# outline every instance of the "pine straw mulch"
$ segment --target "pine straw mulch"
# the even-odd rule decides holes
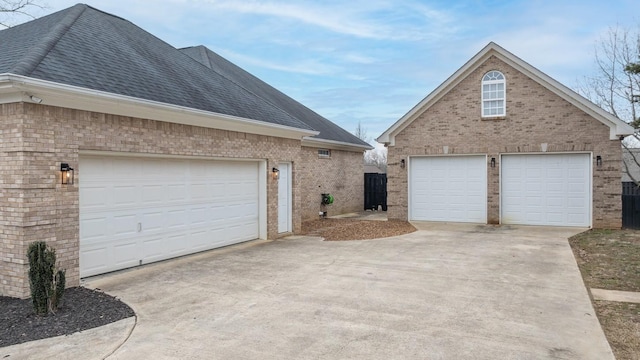
[[[384,221],[370,220],[346,219],[338,219],[327,218],[303,222],[302,227],[302,234],[306,235],[323,237],[326,241],[335,241],[356,240],[373,239],[389,237],[411,233],[417,229],[407,221],[393,220]]]

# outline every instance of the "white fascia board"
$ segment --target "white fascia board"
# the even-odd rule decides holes
[[[11,74],[0,74],[0,103],[6,103],[19,101],[33,102],[30,97],[35,96],[42,99],[41,105],[47,105],[116,115],[161,121],[210,128],[285,138],[296,139],[319,134],[317,131],[298,128],[201,110],[116,94],[42,80]]]
[[[395,145],[395,135],[407,126],[419,115],[465,78],[488,58],[493,55],[529,77],[554,93],[609,127],[610,131],[610,140],[617,140],[622,136],[630,135],[634,133],[633,127],[597,106],[587,99],[496,44],[491,42],[457,71],[381,135],[377,141],[391,146]]]
[[[301,145],[304,147],[323,148],[356,152],[360,152],[373,149],[373,146],[368,146],[349,143],[337,141],[322,139],[310,137],[303,137]]]

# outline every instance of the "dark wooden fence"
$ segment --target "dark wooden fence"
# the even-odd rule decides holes
[[[365,189],[364,200],[364,210],[377,210],[380,205],[383,211],[387,211],[387,179],[386,174],[370,173],[364,173],[364,185]]]
[[[624,228],[640,229],[640,188],[633,182],[622,182],[622,224]]]

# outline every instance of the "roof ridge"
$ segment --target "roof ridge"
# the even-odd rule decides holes
[[[49,34],[43,38],[41,42],[30,49],[21,61],[17,62],[10,72],[14,74],[28,76],[48,54],[59,41],[62,37],[71,27],[84,12],[88,7],[88,5],[82,4],[78,4],[69,9],[69,13],[65,16],[63,20],[54,26]]]
[[[274,87],[258,78],[254,75],[236,65],[207,47],[203,45],[198,45],[187,47],[177,49],[186,56],[191,57],[182,51],[183,49],[194,48],[200,48],[200,52],[204,54],[204,59],[210,64],[207,66],[192,58],[192,59],[208,69],[234,84],[245,91],[246,91],[257,97],[277,109],[284,112],[289,116],[304,124],[312,130],[317,130],[305,122],[301,119],[299,119],[288,111],[272,101],[259,95],[254,91],[241,84],[237,81],[219,72],[212,68],[214,62],[212,60],[209,55],[210,52],[216,55],[232,65],[243,71],[252,77],[265,84],[273,89],[290,98],[290,97]],[[312,109],[306,108],[311,111],[315,113]],[[294,102],[298,102],[296,100],[291,98]],[[322,117],[322,115],[316,113],[317,115]],[[304,104],[300,104],[301,105],[306,107]]]
[[[239,66],[229,60],[206,46],[201,44],[177,49],[184,53],[182,50],[190,48],[199,48],[199,51],[209,65],[201,64],[221,76],[273,106],[288,114],[292,117],[307,125],[310,128],[319,131],[305,121],[304,119],[299,119],[287,109],[276,103],[270,99],[268,99],[258,94],[253,90],[245,86],[234,79],[227,76],[213,69],[213,64],[216,63],[211,57],[212,55],[218,57],[249,76],[262,86],[265,86],[281,95],[289,101],[291,101],[324,120],[325,120],[334,125],[345,133],[353,137],[353,140],[362,140],[356,136],[319,113],[270,84],[264,81],[255,75]],[[315,138],[319,140],[328,140],[316,136]]]
[[[208,62],[208,65],[209,66],[205,65],[206,66],[213,71],[213,63],[209,55],[207,50],[209,49],[203,45],[198,45],[197,48],[199,48],[200,52],[204,59]],[[219,74],[222,76],[225,76],[221,74]]]

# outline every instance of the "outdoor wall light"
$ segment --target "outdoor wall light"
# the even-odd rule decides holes
[[[490,164],[491,168],[495,168],[496,164],[496,160],[495,157],[492,157],[490,161]]]
[[[278,169],[274,167],[273,169],[272,167],[272,177],[274,180],[278,180],[279,178],[279,169]]]
[[[61,163],[61,169],[60,167],[61,175],[61,183],[65,185],[72,184],[74,183],[74,169],[70,167],[68,163]]]
[[[30,98],[32,101],[38,104],[42,103],[43,99],[33,95],[31,95]]]
[[[400,162],[400,166],[403,170],[405,168],[406,164],[405,159],[401,159]]]
[[[599,154],[597,157],[596,155],[596,163],[597,167],[601,167],[602,165],[602,158]]]

